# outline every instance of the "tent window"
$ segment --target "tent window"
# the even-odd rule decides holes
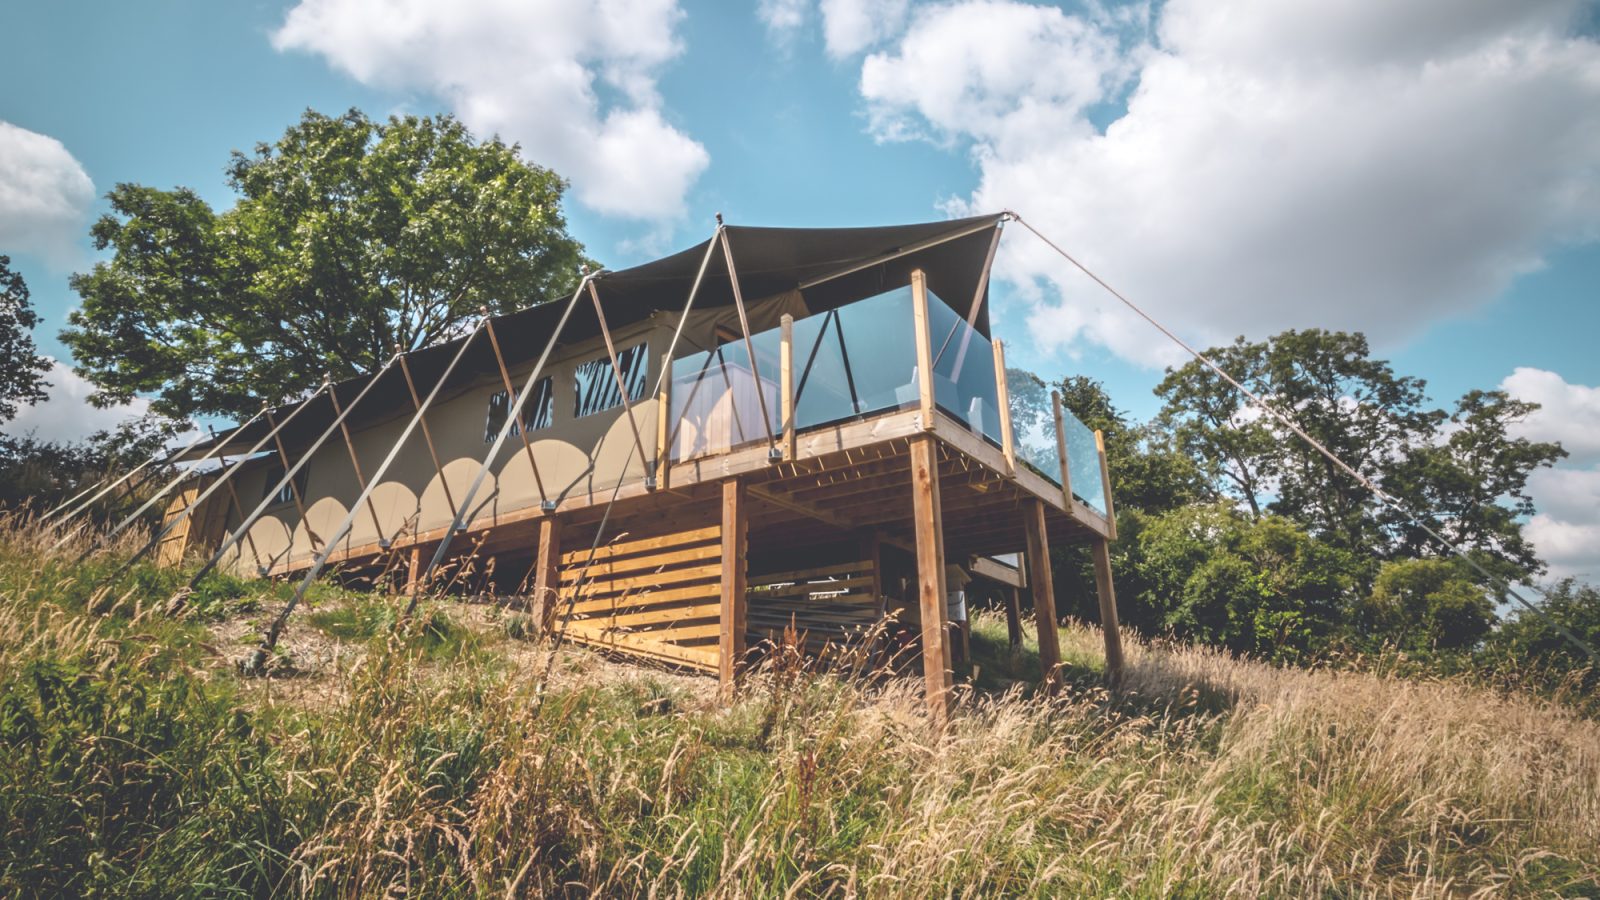
[[[574,417],[582,417],[598,413],[621,405],[622,398],[607,355],[579,364],[575,372],[575,394]],[[646,343],[641,342],[618,352],[618,366],[631,403],[644,397],[648,367]]]
[[[491,394],[488,400],[488,405],[485,430],[483,439],[486,444],[494,442],[505,424],[509,411],[509,395],[507,391],[503,390]],[[512,436],[520,433],[518,426],[514,423],[509,431]]]
[[[549,427],[553,424],[553,382],[551,377],[547,376],[538,381],[533,388],[533,395],[525,406],[523,418],[523,425],[529,433]]]
[[[528,433],[550,427],[553,422],[553,383],[551,377],[547,376],[535,383],[531,399],[525,404],[521,423],[512,425],[509,436],[517,436],[524,427]],[[488,401],[484,442],[491,443],[495,440],[504,424],[509,413],[509,394],[503,390],[491,394]]]
[[[293,503],[296,491],[303,498],[310,468],[309,463],[300,468],[290,482],[283,485],[281,489],[273,491],[284,477],[285,469],[282,465],[272,465],[266,471],[263,490],[263,497],[271,496],[271,506]]]

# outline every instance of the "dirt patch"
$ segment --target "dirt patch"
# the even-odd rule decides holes
[[[621,686],[648,681],[668,685],[701,703],[715,703],[717,692],[716,680],[703,674],[675,670],[655,664],[613,657],[573,643],[564,643],[552,660],[550,639],[513,639],[507,635],[506,618],[516,613],[492,602],[460,601],[439,606],[455,624],[478,635],[483,648],[505,660],[512,670],[529,674],[549,670],[551,688],[591,685]],[[246,695],[268,704],[283,703],[313,707],[335,705],[345,698],[347,680],[341,676],[367,654],[365,642],[341,640],[309,622],[310,613],[336,612],[354,603],[336,601],[298,610],[280,637],[278,659],[273,663],[269,677],[239,679]],[[209,625],[215,666],[220,670],[237,671],[237,664],[258,645],[270,611],[229,617]]]

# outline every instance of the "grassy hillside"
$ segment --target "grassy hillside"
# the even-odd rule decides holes
[[[179,620],[162,613],[179,576],[138,567],[116,591],[93,595],[90,587],[120,556],[41,555],[42,535],[16,523],[0,529],[0,896],[150,896],[297,893],[344,896],[613,894],[882,895],[1550,894],[1600,896],[1600,724],[1528,697],[1487,692],[1462,682],[1272,668],[1207,651],[1129,643],[1130,677],[1116,695],[1098,687],[1099,634],[1083,627],[1062,630],[1071,686],[1058,698],[1035,696],[1026,680],[1034,660],[1009,656],[1003,622],[978,620],[979,669],[946,736],[930,737],[915,681],[867,684],[772,667],[757,674],[737,704],[718,706],[711,681],[615,664],[580,650],[561,651],[547,685],[536,682],[549,648],[521,639],[526,620],[482,606],[439,604],[397,630],[391,602],[323,587],[295,622],[278,677],[242,680],[232,668],[257,620],[281,600],[283,588],[219,578],[206,583]]]

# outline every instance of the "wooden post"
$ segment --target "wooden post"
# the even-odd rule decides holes
[[[405,591],[407,595],[411,595],[421,587],[418,583],[420,573],[421,561],[420,545],[414,544],[409,548],[408,573]]]
[[[1064,412],[1059,391],[1052,391],[1052,404],[1060,468],[1061,484],[1065,508],[1070,513],[1073,508],[1073,500],[1067,444],[1065,439]]]
[[[381,546],[387,546],[388,542],[383,533],[381,522],[370,495],[366,491],[367,486],[348,426],[342,419],[342,411],[336,395],[336,389],[330,385],[328,393],[335,415],[341,417],[340,426],[342,436],[351,460],[358,487],[363,494],[367,494],[366,506],[373,522],[376,536]]]
[[[1102,484],[1102,489],[1105,501],[1105,510],[1108,527],[1108,540],[1115,540],[1117,536],[1115,513],[1108,467],[1103,435],[1100,430],[1095,430],[1095,437]]]
[[[518,393],[511,379],[497,340],[492,321],[488,314],[488,309],[482,309],[483,321],[498,367],[507,396],[507,417],[518,415],[516,409]],[[522,422],[513,422],[511,429],[516,431],[524,448],[541,502],[550,498],[543,485],[539,469],[524,427]],[[537,381],[530,388],[537,391]]]
[[[319,536],[311,529],[301,495],[293,477],[288,477],[288,486],[301,523],[305,526],[307,535],[314,550],[321,542]],[[278,425],[269,409],[266,414],[268,423],[273,429],[272,436],[280,463],[284,467],[285,477],[292,468],[284,443],[278,433]],[[290,554],[293,547],[293,531],[291,527]],[[272,487],[270,481],[266,486],[269,491]],[[324,388],[332,391],[325,383]]]
[[[748,510],[746,485],[739,478],[731,478],[722,482],[721,527],[721,587],[719,657],[719,678],[722,695],[725,700],[732,700],[736,678],[740,676],[746,650],[747,612],[747,548]]]
[[[561,551],[561,522],[555,515],[549,515],[539,519],[539,535],[535,558],[534,594],[532,608],[536,633],[544,633],[549,629],[559,603],[558,589],[560,578],[559,568]]]
[[[1114,684],[1120,679],[1124,665],[1123,651],[1120,639],[1120,625],[1110,564],[1108,541],[1101,539],[1092,542],[1092,553],[1105,647],[1106,678]]]
[[[1060,650],[1045,514],[1044,501],[1029,498],[1024,505],[1024,523],[1027,543],[1026,558],[1028,569],[1028,580],[1033,596],[1041,666],[1047,690],[1054,690],[1059,681]]]
[[[672,402],[672,360],[663,359],[664,375],[660,380],[661,386],[658,400],[656,478],[658,489],[665,490],[670,487],[671,450],[671,437],[670,418]]]
[[[428,450],[453,517],[458,511],[433,441],[423,410],[423,406],[416,390],[415,385],[406,360],[406,356],[402,352],[399,356],[399,361]]]
[[[780,360],[781,420],[783,428],[783,452],[785,460],[793,460],[796,454],[795,387],[793,368],[793,317],[786,313],[780,317]]]
[[[997,339],[993,341],[995,372],[997,384],[997,402],[1001,433],[1003,454],[1006,462],[1008,475],[1014,477],[1017,471],[1013,425],[1010,409],[1008,387],[1003,343]]]
[[[870,583],[868,588],[873,599],[875,620],[878,624],[878,630],[873,636],[873,642],[868,649],[866,667],[870,670],[876,670],[881,660],[881,651],[888,646],[883,624],[887,604],[884,592],[882,569],[881,537],[877,530],[868,528],[859,535],[859,554],[863,562],[871,568]]]
[[[929,316],[925,273],[918,268],[911,273],[911,283],[913,299],[913,318],[916,346],[917,374],[919,393],[919,407],[921,411],[923,430],[930,431],[934,429],[935,394],[934,390],[932,340]]]
[[[939,487],[936,444],[930,435],[913,438],[910,449],[920,617],[926,697],[935,726],[941,728],[947,723],[951,705],[952,676]]]
[[[1008,644],[1011,651],[1016,652],[1021,649],[1023,642],[1023,635],[1020,612],[1020,588],[1007,586],[1002,588],[1008,632]]]
[[[602,335],[621,400],[625,416],[628,420],[642,469],[647,468],[648,463],[628,393],[628,388],[621,374],[618,359],[595,283],[592,279],[588,284],[588,289],[591,296]]]

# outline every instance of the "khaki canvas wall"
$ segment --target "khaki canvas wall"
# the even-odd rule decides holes
[[[644,455],[642,460],[623,407],[575,419],[574,376],[580,363],[607,356],[603,341],[596,339],[558,350],[546,367],[553,384],[553,425],[527,434],[532,464],[520,438],[509,436],[472,504],[469,521],[590,494],[605,495],[619,482],[642,479],[656,460],[657,397],[645,396],[632,409]],[[416,429],[371,495],[371,510],[363,503],[340,549],[360,547],[448,526],[491,446],[484,440],[490,395],[505,389],[497,375],[441,394],[426,414],[444,478],[437,473],[420,428]],[[314,556],[334,533],[361,492],[345,442],[337,430],[310,459],[305,474],[304,522],[294,502],[271,506],[224,562],[242,574]],[[612,331],[618,353],[642,340],[648,344],[647,391],[655,387],[677,319],[674,315],[661,314]],[[351,438],[366,478],[376,471],[410,421],[414,410],[408,403],[384,421],[352,431]],[[715,345],[718,326],[738,330],[737,312],[729,307],[691,314],[675,355],[681,356]],[[807,309],[798,291],[748,305],[752,332],[778,327],[781,314],[804,316]],[[237,489],[247,511],[253,509],[269,491],[268,474],[277,474],[275,453],[239,471]],[[519,389],[533,368],[530,364],[511,371],[511,380]],[[481,338],[474,352],[491,353],[487,340]],[[418,395],[425,397],[432,385],[417,384]],[[235,513],[227,525],[231,532],[242,519]]]

